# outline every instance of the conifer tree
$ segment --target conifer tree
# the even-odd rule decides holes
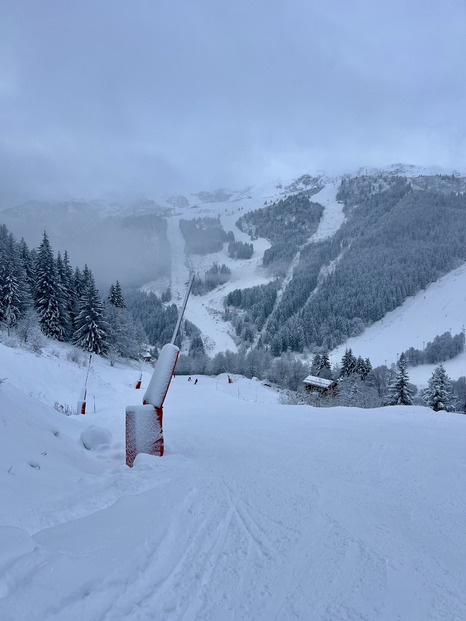
[[[393,382],[390,386],[388,396],[387,405],[413,405],[413,393],[409,385],[409,377],[407,371],[407,366],[404,354],[402,354],[399,359],[398,364],[398,371]]]
[[[63,267],[61,275],[62,286],[64,288],[66,300],[66,306],[71,322],[71,326],[74,326],[74,322],[77,314],[79,311],[79,299],[74,284],[74,276],[67,251],[65,249],[63,256]]]
[[[71,290],[70,283],[68,279],[68,272],[66,268],[65,263],[61,256],[60,252],[58,252],[56,262],[57,276],[62,295],[63,309],[64,317],[63,317],[65,332],[65,339],[68,340],[71,336],[73,331],[71,313],[73,306],[73,293]]]
[[[126,308],[126,304],[124,299],[119,281],[117,279],[115,285],[111,285],[108,296],[108,302],[114,306],[118,308]]]
[[[74,271],[72,280],[73,288],[78,302],[84,292],[85,286],[84,288],[84,283],[82,271],[77,266]]]
[[[104,311],[103,304],[97,289],[91,272],[88,269],[88,283],[86,288],[80,299],[80,309],[75,322],[76,327],[73,336],[73,340],[74,344],[87,351],[99,354],[106,354],[108,347],[108,324],[104,317]]]
[[[324,352],[321,357],[321,369],[326,369],[331,370],[331,366],[328,354],[328,352]]]
[[[428,381],[428,387],[422,392],[422,396],[430,408],[431,408],[435,411],[452,411],[454,402],[451,380],[441,363],[434,371],[431,377]]]
[[[44,232],[43,239],[39,247],[35,264],[35,304],[41,329],[45,335],[63,341],[66,337],[67,325],[69,320],[64,306],[63,291],[58,276],[55,262],[50,244],[46,232]]]
[[[35,277],[34,266],[35,258],[33,254],[29,249],[24,239],[25,238],[21,238],[18,247],[19,258],[23,269],[25,274],[25,281],[29,288],[31,295],[34,291],[34,285]]]
[[[117,280],[115,285],[111,285],[105,306],[105,317],[108,324],[108,341],[111,352],[115,355],[136,359],[140,355],[142,343],[148,340],[148,338],[140,324],[135,322],[134,318],[127,309],[121,290],[120,284]]]
[[[6,326],[9,332],[11,328],[15,326],[30,304],[30,299],[29,288],[26,282],[26,276],[21,263],[19,252],[19,247],[11,233],[8,233],[6,227],[2,227],[0,234],[0,319]]]
[[[321,369],[321,355],[318,353],[314,355],[314,356],[311,367],[311,375],[318,377],[316,376],[318,376]]]
[[[347,348],[342,358],[341,364],[340,377],[348,377],[355,372],[357,360],[355,356],[353,355],[352,350]]]

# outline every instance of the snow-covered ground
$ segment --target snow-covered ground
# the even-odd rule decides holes
[[[343,211],[344,204],[337,201],[336,197],[339,187],[340,180],[331,180],[324,186],[322,190],[311,197],[311,201],[319,203],[324,206],[324,211],[317,231],[310,241],[319,241],[332,236],[339,230],[345,219]]]
[[[356,356],[369,357],[374,366],[396,363],[399,354],[411,347],[422,349],[438,335],[451,331],[452,335],[462,332],[466,327],[466,264],[463,264],[413,297],[407,299],[405,303],[365,330],[361,335],[350,339],[331,353],[332,362],[339,362],[346,348],[350,347]],[[443,364],[453,379],[466,375],[466,352],[452,360]],[[409,369],[410,377],[415,384],[424,385],[434,369],[432,364]]]
[[[95,356],[89,377],[89,398],[87,415],[66,417],[52,407],[53,402],[75,405],[87,371],[65,359],[70,346],[53,343],[41,357],[0,345],[0,376],[9,378],[0,386],[0,480],[0,620],[9,621],[237,620],[431,620],[462,621],[466,616],[466,582],[464,514],[466,417],[416,407],[361,410],[351,408],[317,409],[306,406],[280,405],[277,392],[255,380],[200,377],[197,385],[180,375],[172,380],[164,408],[166,455],[162,458],[139,455],[132,470],[124,464],[124,412],[127,405],[139,404],[152,372],[143,366],[143,390],[134,390],[140,367],[112,366]],[[86,451],[82,439],[94,448]]]
[[[232,290],[267,283],[269,279],[261,267],[263,253],[270,244],[264,239],[254,240],[254,254],[251,260],[241,261],[230,259],[224,251],[201,257],[190,256],[188,261],[184,253],[184,241],[179,228],[179,219],[197,217],[201,215],[219,216],[225,231],[234,230],[236,239],[250,243],[250,238],[235,227],[235,223],[240,216],[248,211],[262,207],[265,201],[276,200],[284,195],[285,190],[274,183],[246,192],[225,202],[203,204],[194,210],[192,205],[182,210],[178,210],[169,220],[168,235],[172,250],[172,271],[171,278],[173,301],[179,305],[183,299],[191,269],[202,275],[215,262],[227,265],[232,271],[232,278],[228,283],[204,296],[191,296],[185,315],[202,330],[207,350],[210,355],[229,349],[236,352],[230,325],[221,319],[224,297]],[[364,331],[360,336],[352,338],[331,352],[331,362],[339,362],[346,348],[350,346],[355,354],[370,358],[373,366],[396,363],[399,354],[411,346],[421,349],[438,335],[450,330],[454,335],[466,328],[466,264],[431,285]],[[311,240],[317,241],[335,234],[344,221],[343,206],[336,201],[338,178],[324,177],[324,188],[312,197],[313,201],[320,202],[324,207],[324,212],[317,231]],[[425,385],[433,370],[433,364],[409,369],[410,379],[421,387]],[[466,374],[466,353],[445,364],[447,371],[454,379]],[[404,173],[421,174],[427,171],[406,167]],[[289,281],[285,277],[282,290]]]

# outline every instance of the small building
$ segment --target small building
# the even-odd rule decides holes
[[[320,377],[316,376],[308,375],[303,381],[306,389],[311,392],[318,392],[322,394],[326,393],[329,391],[335,391],[337,387],[337,382],[333,380]]]

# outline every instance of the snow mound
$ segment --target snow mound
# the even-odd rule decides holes
[[[91,425],[81,433],[80,438],[83,445],[86,449],[91,451],[99,448],[103,446],[107,446],[111,444],[112,438],[112,434],[108,429],[94,425]]]

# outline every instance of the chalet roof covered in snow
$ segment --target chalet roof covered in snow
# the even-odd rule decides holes
[[[318,387],[325,389],[329,388],[335,383],[333,380],[327,379],[320,377],[309,375],[302,381],[306,384]]]

